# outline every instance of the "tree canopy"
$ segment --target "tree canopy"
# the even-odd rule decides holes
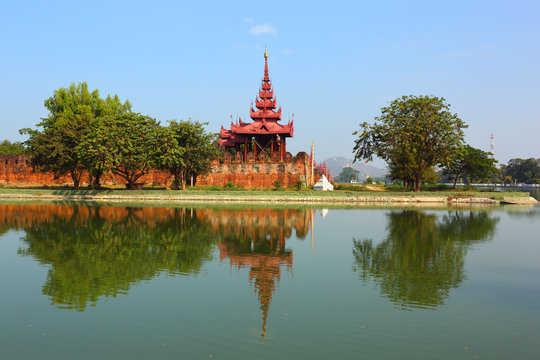
[[[26,153],[27,151],[23,143],[21,142],[12,142],[8,140],[4,140],[0,142],[0,155],[21,155]]]
[[[82,82],[78,84],[73,83],[67,88],[62,88],[55,90],[53,96],[43,102],[49,113],[48,117],[44,118],[36,125],[43,130],[31,129],[22,129],[21,133],[30,135],[26,143],[32,156],[32,164],[46,172],[51,171],[57,176],[70,174],[73,180],[76,189],[79,185],[81,176],[84,168],[77,153],[76,149],[80,141],[88,131],[90,125],[99,117],[122,114],[131,111],[131,104],[127,101],[122,103],[117,96],[101,99],[98,90],[90,92],[86,83]]]
[[[459,155],[462,148],[464,135],[463,130],[467,126],[457,115],[450,112],[450,107],[443,98],[428,96],[411,96],[402,97],[395,100],[388,106],[381,109],[381,116],[375,118],[375,122],[371,125],[366,122],[360,124],[360,130],[353,133],[353,135],[358,135],[353,150],[355,155],[354,160],[372,160],[374,155],[386,161],[400,170],[403,180],[412,179],[413,190],[419,191],[423,175],[430,167],[448,165]]]
[[[495,165],[497,161],[491,158],[490,154],[479,149],[477,149],[469,145],[466,145],[463,150],[461,155],[453,162],[447,165],[443,170],[443,174],[451,176],[454,178],[453,189],[455,187],[459,178],[463,178],[466,183],[471,182],[486,181],[494,174],[498,172],[498,170]]]
[[[147,174],[150,169],[159,167],[163,163],[170,162],[169,158],[177,156],[181,152],[171,132],[164,128],[153,118],[144,115],[131,113],[101,117],[91,124],[88,131],[77,148],[79,156],[85,166],[99,179],[99,175],[111,171],[125,180],[128,189],[133,189],[138,179]]]
[[[514,181],[525,183],[540,183],[540,159],[528,158],[530,159],[523,159],[517,158],[509,160],[508,164],[504,168],[504,174]]]
[[[357,170],[356,170],[349,166],[345,167],[344,167],[340,173],[335,179],[336,182],[345,183],[350,183],[351,181],[358,182],[359,180],[358,174],[361,173]]]
[[[171,173],[174,177],[173,186],[176,188],[182,187],[182,189],[186,189],[186,183],[189,178],[196,178],[200,174],[206,173],[209,169],[211,159],[218,156],[218,148],[216,144],[217,138],[217,134],[206,132],[203,126],[208,124],[190,120],[177,122],[173,120],[169,122],[169,128],[181,151],[176,151],[164,160],[161,167]]]

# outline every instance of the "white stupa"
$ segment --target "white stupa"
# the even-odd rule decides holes
[[[333,191],[334,187],[327,179],[325,176],[326,175],[321,175],[320,179],[319,180],[314,186],[314,190],[329,191]]]

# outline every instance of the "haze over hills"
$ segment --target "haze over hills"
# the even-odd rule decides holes
[[[325,159],[327,168],[329,169],[333,177],[335,177],[339,175],[344,167],[348,164],[354,169],[360,172],[359,179],[362,181],[366,179],[369,176],[373,178],[380,178],[385,176],[387,172],[386,169],[382,169],[374,166],[365,164],[360,162],[353,163],[353,160],[340,156]]]

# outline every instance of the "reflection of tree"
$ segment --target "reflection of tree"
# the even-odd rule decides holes
[[[181,209],[132,208],[108,207],[86,207],[70,206],[52,207],[40,206],[37,211],[47,212],[46,221],[33,222],[32,226],[24,227],[26,235],[23,239],[29,247],[20,251],[21,254],[34,256],[41,262],[52,266],[48,273],[46,283],[43,288],[43,293],[50,296],[52,303],[62,307],[73,308],[83,312],[88,304],[95,304],[100,296],[113,296],[127,292],[132,284],[151,278],[161,271],[178,274],[190,274],[198,272],[205,261],[209,259],[217,238],[209,233],[204,223],[197,219],[192,212]]]
[[[486,212],[450,212],[442,218],[416,210],[389,213],[388,236],[375,247],[370,239],[359,240],[353,239],[353,253],[355,260],[355,269],[363,280],[374,279],[383,295],[398,305],[406,307],[434,307],[443,304],[451,288],[455,288],[465,279],[464,258],[471,243],[492,238],[499,218],[493,218]]]
[[[0,207],[0,219],[4,219],[7,228],[16,228],[24,230],[26,234],[23,239],[28,246],[19,253],[29,255],[50,266],[43,292],[58,307],[76,309],[83,312],[89,304],[95,305],[100,297],[126,293],[134,283],[151,278],[161,271],[170,273],[195,274],[210,257],[219,240],[220,261],[229,260],[232,267],[249,269],[249,279],[257,295],[263,318],[263,336],[265,335],[267,318],[272,297],[279,283],[282,269],[292,270],[293,252],[285,247],[285,241],[294,233],[301,239],[308,234],[313,212],[303,209],[215,209],[211,208],[185,209],[144,207],[84,206],[9,205]]]

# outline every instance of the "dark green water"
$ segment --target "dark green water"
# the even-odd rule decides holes
[[[0,353],[2,359],[341,359],[540,359],[540,207],[498,207],[469,210],[443,209],[308,209],[174,208],[54,205],[0,205]]]

